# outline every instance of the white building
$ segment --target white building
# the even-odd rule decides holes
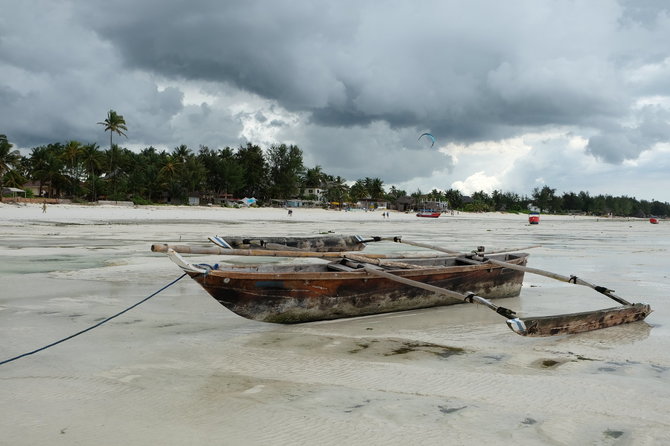
[[[326,200],[326,194],[327,190],[325,189],[314,187],[307,187],[309,188],[304,188],[302,191],[303,196],[307,197],[312,196],[316,197],[316,200],[325,202]]]

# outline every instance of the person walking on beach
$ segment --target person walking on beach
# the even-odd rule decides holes
[[[46,201],[43,202],[42,211],[44,213],[46,213],[47,206]]]

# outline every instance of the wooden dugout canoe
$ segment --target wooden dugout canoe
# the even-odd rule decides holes
[[[266,322],[289,324],[360,316],[448,305],[463,302],[460,300],[370,274],[356,267],[357,263],[345,259],[332,263],[289,265],[265,264],[222,268],[217,265],[193,265],[186,263],[177,255],[175,262],[221,304],[236,314],[249,319]],[[422,259],[412,259],[411,263],[417,267],[410,269],[393,268],[386,270],[395,275],[462,293],[473,293],[488,299],[519,296],[525,272],[497,265],[476,262],[463,256],[450,256]],[[493,255],[488,257],[522,266],[526,264],[528,254],[523,253]]]
[[[357,235],[351,236],[332,234],[334,235],[326,235],[306,237],[259,237],[255,236],[243,237],[237,237],[217,236],[208,238],[215,244],[223,248],[234,249],[268,249],[272,250],[283,249],[317,252],[331,252],[360,251],[366,246],[365,241],[362,237]]]

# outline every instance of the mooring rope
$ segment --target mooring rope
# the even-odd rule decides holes
[[[29,356],[64,342],[89,331],[100,326],[140,305],[169,287],[173,285],[188,274],[183,274],[183,275],[174,280],[153,293],[140,301],[118,313],[103,320],[94,325],[69,336],[37,349],[0,362],[0,366],[24,357]]]

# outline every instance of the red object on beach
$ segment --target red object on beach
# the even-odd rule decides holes
[[[417,217],[438,218],[441,214],[441,212],[431,211],[421,211],[416,214]]]
[[[651,224],[658,224],[659,222],[657,218],[655,217],[651,217],[650,220],[649,220]]]
[[[532,224],[539,224],[540,220],[540,216],[539,213],[531,213],[529,216],[529,223]]]

